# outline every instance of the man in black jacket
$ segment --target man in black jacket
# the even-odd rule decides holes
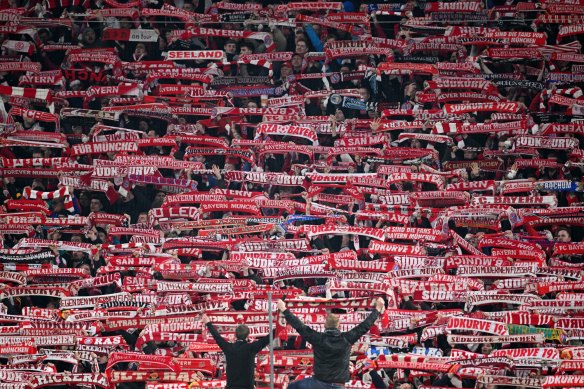
[[[379,297],[375,302],[375,308],[365,320],[350,331],[344,332],[339,331],[339,317],[334,314],[328,314],[325,323],[325,329],[323,333],[315,331],[304,324],[286,308],[286,304],[282,300],[278,301],[277,307],[283,314],[289,324],[307,341],[312,344],[314,356],[314,372],[313,377],[291,383],[287,388],[292,389],[330,389],[342,387],[350,379],[349,367],[349,361],[352,345],[371,328],[385,307],[385,301]]]
[[[269,344],[269,335],[261,338],[254,342],[250,343],[246,340],[249,334],[249,328],[245,325],[238,325],[235,332],[237,340],[234,342],[229,342],[222,337],[206,315],[202,315],[202,323],[206,325],[217,344],[225,354],[226,362],[226,374],[227,378],[226,389],[254,389],[254,381],[255,359],[257,353]]]

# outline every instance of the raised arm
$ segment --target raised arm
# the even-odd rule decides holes
[[[277,305],[278,310],[283,313],[285,318],[290,325],[308,342],[313,343],[317,341],[321,334],[307,326],[299,319],[294,315],[286,308],[286,304],[282,300],[278,300]]]
[[[204,314],[202,317],[202,321],[205,326],[206,326],[219,347],[223,350],[230,343],[224,339],[210,321],[208,317]]]
[[[375,302],[375,308],[367,318],[361,323],[349,331],[343,333],[346,339],[352,344],[354,343],[365,334],[366,334],[373,325],[383,310],[385,306],[385,302],[382,298],[378,298]]]

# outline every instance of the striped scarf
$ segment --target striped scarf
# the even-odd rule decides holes
[[[64,208],[68,211],[74,214],[75,210],[72,197],[69,192],[68,187],[65,186],[51,192],[34,190],[29,187],[26,187],[23,192],[23,197],[29,199],[34,199],[51,200],[63,197],[64,199]]]
[[[548,102],[552,95],[556,94],[561,95],[568,95],[573,98],[576,99],[582,96],[582,90],[578,87],[574,87],[572,88],[564,88],[558,89],[552,90],[554,89],[546,89],[541,92],[540,109],[545,110]]]

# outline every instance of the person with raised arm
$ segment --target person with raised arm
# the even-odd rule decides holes
[[[205,313],[202,317],[202,322],[207,328],[225,355],[226,363],[226,389],[253,389],[255,385],[254,381],[255,361],[256,354],[269,345],[270,335],[265,336],[253,342],[248,342],[249,329],[246,325],[242,324],[236,327],[235,332],[236,338],[236,342],[230,342],[221,336],[208,317]]]
[[[314,356],[314,372],[313,377],[294,382],[289,385],[289,389],[336,388],[342,387],[350,379],[349,362],[352,345],[368,332],[385,308],[385,301],[381,298],[377,298],[374,302],[375,308],[364,321],[349,331],[343,332],[339,331],[340,321],[338,315],[331,313],[327,315],[325,322],[325,332],[315,331],[304,324],[287,309],[285,302],[280,299],[277,303],[278,310],[283,313],[288,323],[308,342],[312,344]]]

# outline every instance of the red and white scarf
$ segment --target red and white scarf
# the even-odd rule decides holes
[[[59,198],[64,198],[64,206],[66,210],[72,213],[76,210],[73,204],[73,200],[69,192],[68,187],[62,187],[52,192],[45,192],[31,189],[30,187],[26,187],[23,192],[23,197],[29,199],[34,199],[51,200]]]

